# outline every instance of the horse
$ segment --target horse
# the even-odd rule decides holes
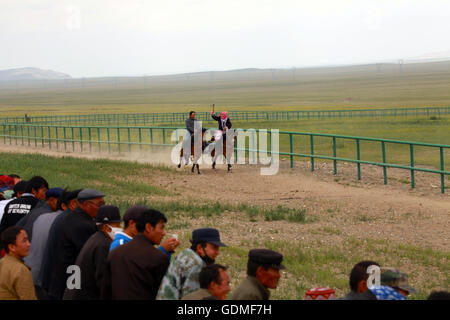
[[[225,158],[227,161],[227,171],[230,172],[232,167],[230,163],[229,162],[230,160],[233,156],[234,147],[236,144],[236,135],[233,135],[233,144],[230,156],[230,159],[227,158],[227,145],[226,141],[222,135],[222,131],[218,130],[216,132],[220,138],[218,139],[217,140],[215,136],[212,137],[211,141],[216,141],[216,143],[222,143],[222,154]],[[215,154],[215,149],[211,152],[211,156],[213,157],[212,169],[215,169],[217,156]]]
[[[202,152],[199,154],[195,154],[194,145],[194,136],[191,136],[191,150],[190,154],[193,158],[193,165],[191,171],[193,173],[195,168],[197,168],[197,173],[200,174],[199,166],[197,162],[204,150],[207,146],[207,143],[204,142],[204,135],[207,130],[206,128],[202,128],[202,135],[201,139],[202,145]],[[180,168],[184,153],[184,147],[182,147],[180,151],[180,161],[177,167]],[[189,159],[185,164],[186,166],[189,162]]]

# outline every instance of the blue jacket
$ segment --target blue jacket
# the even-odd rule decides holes
[[[109,252],[115,248],[128,242],[132,240],[132,237],[128,236],[126,233],[122,232],[117,232],[119,233],[116,233],[115,237],[110,246]],[[167,252],[162,246],[159,246],[158,249],[167,255],[169,259],[169,261],[171,261],[172,253]]]

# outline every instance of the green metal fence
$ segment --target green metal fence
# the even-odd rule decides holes
[[[431,116],[438,116],[450,114],[450,106],[444,107],[399,108],[381,109],[364,109],[342,110],[310,110],[288,111],[229,111],[228,113],[231,119],[239,121],[256,121],[260,120],[271,121],[278,121],[331,118],[385,117]],[[184,122],[188,116],[187,112],[179,112],[177,113],[138,113],[104,114],[66,115],[42,116],[32,116],[28,117],[29,123],[37,124],[70,125],[134,125],[171,124]],[[26,117],[4,117],[0,119],[0,124],[5,123],[27,123]],[[209,112],[196,112],[196,119],[203,121],[212,121],[211,117]]]
[[[410,171],[410,181],[412,189],[416,186],[415,172],[432,173],[440,175],[441,193],[445,192],[445,175],[450,176],[450,171],[445,170],[446,159],[450,156],[450,145],[446,145],[394,140],[340,135],[299,132],[279,131],[280,143],[280,148],[278,152],[270,152],[272,138],[269,131],[268,153],[286,156],[290,159],[290,165],[293,169],[295,157],[309,158],[311,163],[311,170],[315,171],[315,160],[320,159],[333,161],[334,174],[337,174],[337,165],[338,161],[348,162],[357,164],[357,178],[361,181],[361,164],[380,166],[383,170],[384,184],[388,183],[387,168],[396,168]],[[0,124],[0,143],[12,145],[27,146],[74,152],[95,152],[104,153],[132,151],[136,146],[141,151],[144,146],[175,146],[170,138],[173,131],[177,129],[185,129],[178,127],[126,126],[73,126],[51,125],[21,124]],[[431,161],[436,164],[433,168],[418,166],[415,159],[417,148],[425,148],[439,154]],[[409,164],[388,163],[387,159],[388,153],[387,148],[388,144],[398,149],[402,146],[407,146],[406,156]],[[238,144],[235,149],[235,158],[240,150],[246,152],[254,159],[259,150],[257,136],[266,130],[258,129],[251,131],[254,138],[251,146],[247,148]],[[362,159],[362,143],[376,143],[368,147],[372,151],[378,148],[382,161],[375,161],[371,159]],[[348,157],[338,156],[338,145],[346,141],[352,145],[356,157]],[[237,129],[238,134],[249,132],[249,130]],[[298,152],[302,148],[306,148],[307,152]],[[293,141],[300,137],[305,139],[301,141]],[[319,139],[324,139],[328,142],[320,142]],[[181,140],[177,135],[176,140]]]

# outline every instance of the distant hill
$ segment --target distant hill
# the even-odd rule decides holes
[[[50,80],[65,79],[69,79],[73,78],[69,75],[51,70],[44,70],[37,68],[25,67],[27,68],[18,68],[14,69],[0,70],[0,81],[6,81],[29,80],[43,80],[47,79]]]

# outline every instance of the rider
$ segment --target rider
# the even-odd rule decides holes
[[[232,127],[232,124],[227,114],[227,112],[221,112],[218,118],[213,111],[211,111],[211,115],[214,120],[218,121],[219,125],[219,129],[220,131],[221,129],[223,138],[226,142],[226,131]]]
[[[185,138],[183,142],[183,147],[185,159],[187,165],[190,154],[191,146],[192,142],[193,144],[195,129],[194,131],[196,121],[195,116],[196,115],[195,111],[190,111],[189,114],[189,118],[187,118],[185,122],[187,131],[188,131]]]
[[[227,130],[231,129],[232,125],[232,124],[228,116],[227,112],[223,111],[222,113],[221,111],[218,118],[215,114],[214,111],[211,111],[211,117],[218,122],[219,126],[219,130],[222,131],[222,138],[224,143],[226,143],[226,134]],[[231,168],[230,159],[229,155],[226,157],[228,166],[228,170]],[[227,145],[227,156],[230,151],[228,151],[232,149],[228,149],[228,143]],[[214,159],[213,167],[214,169],[215,164],[215,160]]]

